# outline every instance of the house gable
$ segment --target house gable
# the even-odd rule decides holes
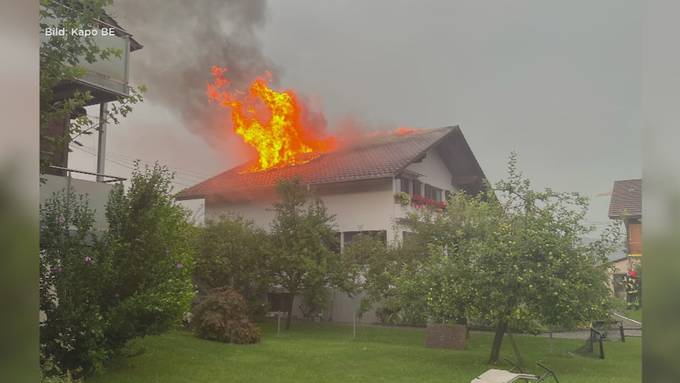
[[[422,183],[430,185],[443,190],[455,191],[455,189],[452,183],[453,176],[446,165],[437,148],[433,148],[428,151],[425,154],[420,160],[413,163],[406,167],[407,171],[418,175],[417,179]]]

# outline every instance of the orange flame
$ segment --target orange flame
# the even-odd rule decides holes
[[[307,162],[319,154],[334,149],[335,141],[334,137],[323,137],[311,127],[305,126],[302,119],[303,107],[293,90],[278,92],[268,87],[269,76],[256,78],[250,85],[247,93],[229,90],[229,81],[225,76],[226,68],[214,66],[211,71],[215,81],[207,86],[208,99],[231,109],[231,118],[234,131],[243,138],[244,142],[255,148],[258,154],[257,165],[250,170],[254,171],[269,169],[275,167],[293,165]]]

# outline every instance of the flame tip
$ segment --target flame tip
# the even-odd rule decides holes
[[[256,170],[265,170],[282,166],[297,165],[309,161],[315,157],[302,162],[299,157],[303,154],[324,152],[335,148],[335,137],[325,137],[321,130],[306,126],[306,121],[303,121],[304,105],[300,103],[293,90],[275,91],[268,86],[272,76],[271,72],[265,72],[262,76],[258,76],[250,83],[247,92],[227,89],[231,82],[224,75],[227,69],[215,66],[210,69],[213,76],[213,83],[209,84],[206,92],[209,100],[231,109],[232,126],[235,133],[242,137],[245,143],[255,148],[258,154]]]

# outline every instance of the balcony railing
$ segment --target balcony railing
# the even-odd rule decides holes
[[[99,21],[102,28],[113,28],[117,34],[103,36],[99,34],[95,36],[90,36],[94,44],[102,50],[107,49],[115,49],[120,52],[120,56],[112,55],[105,59],[98,59],[90,64],[84,57],[79,60],[78,66],[85,70],[85,74],[73,82],[60,84],[55,89],[55,98],[67,98],[77,90],[88,90],[93,96],[90,104],[113,101],[120,97],[129,95],[129,59],[131,39],[129,34],[120,28]],[[40,21],[51,27],[59,27],[60,24],[57,19],[45,19]],[[41,33],[41,43],[47,42],[51,37]],[[67,29],[65,33],[71,33]]]
[[[57,166],[52,165],[50,168],[62,171],[69,177],[74,173],[84,174],[89,175],[96,176],[99,183],[100,182],[106,183],[115,182],[121,182],[126,180],[126,178],[99,173],[73,169]]]

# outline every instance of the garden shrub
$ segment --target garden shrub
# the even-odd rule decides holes
[[[40,296],[40,309],[46,319],[40,323],[41,364],[48,374],[64,371],[79,375],[99,367],[111,356],[112,350],[107,346],[104,334],[107,324],[104,315],[105,308],[102,304],[104,281],[110,270],[109,260],[103,259],[99,244],[100,240],[93,233],[94,213],[88,206],[86,198],[82,196],[77,197],[71,193],[58,192],[41,207],[40,247],[41,245],[39,290]]]
[[[274,282],[293,297],[302,294],[309,296],[316,295],[318,291],[334,285],[340,287],[337,279],[340,274],[339,269],[342,264],[338,256],[339,244],[333,216],[329,214],[322,201],[313,195],[301,182],[299,178],[283,180],[278,183],[276,189],[280,200],[274,204],[275,215],[271,225],[271,245],[274,250],[271,255]],[[285,328],[289,329],[291,325],[294,300],[290,300],[287,312]],[[319,301],[315,299],[315,306]]]
[[[121,186],[114,188],[109,198],[106,214],[109,228],[100,232],[94,229],[94,215],[84,196],[75,196],[72,191],[57,193],[41,206],[40,305],[44,318],[40,325],[40,342],[44,374],[71,373],[76,379],[99,369],[132,338],[159,333],[172,327],[188,309],[195,292],[191,278],[193,257],[190,245],[192,232],[183,209],[173,203],[170,186],[171,174],[164,168],[156,166],[142,170],[137,166],[133,172],[130,188],[126,193]]]
[[[208,221],[205,227],[200,229],[196,239],[196,247],[198,251],[194,276],[201,293],[217,288],[230,288],[242,295],[248,306],[248,313],[251,318],[263,319],[268,310],[267,295],[272,279],[267,235],[265,231],[255,226],[252,221],[245,220],[240,217],[222,217],[216,221]]]
[[[160,333],[180,323],[182,315],[188,310],[196,291],[192,281],[194,254],[192,245],[193,229],[187,221],[187,212],[173,201],[171,184],[172,176],[166,167],[156,165],[151,168],[141,169],[137,166],[132,175],[130,188],[126,193],[121,186],[112,191],[106,210],[109,228],[105,237],[105,250],[110,253],[112,270],[104,299],[110,307],[109,318],[111,322],[106,335],[108,341],[116,348],[123,347],[128,340],[140,336]]]
[[[247,306],[243,297],[237,292],[232,289],[224,288],[218,288],[212,290],[203,296],[194,307],[192,311],[192,326],[196,335],[201,338],[229,343],[244,344],[258,343],[262,335],[260,329],[249,320],[247,313]]]
[[[376,308],[375,313],[377,320],[382,324],[390,325],[394,325],[399,324],[398,311],[391,307],[387,306],[383,306]]]

